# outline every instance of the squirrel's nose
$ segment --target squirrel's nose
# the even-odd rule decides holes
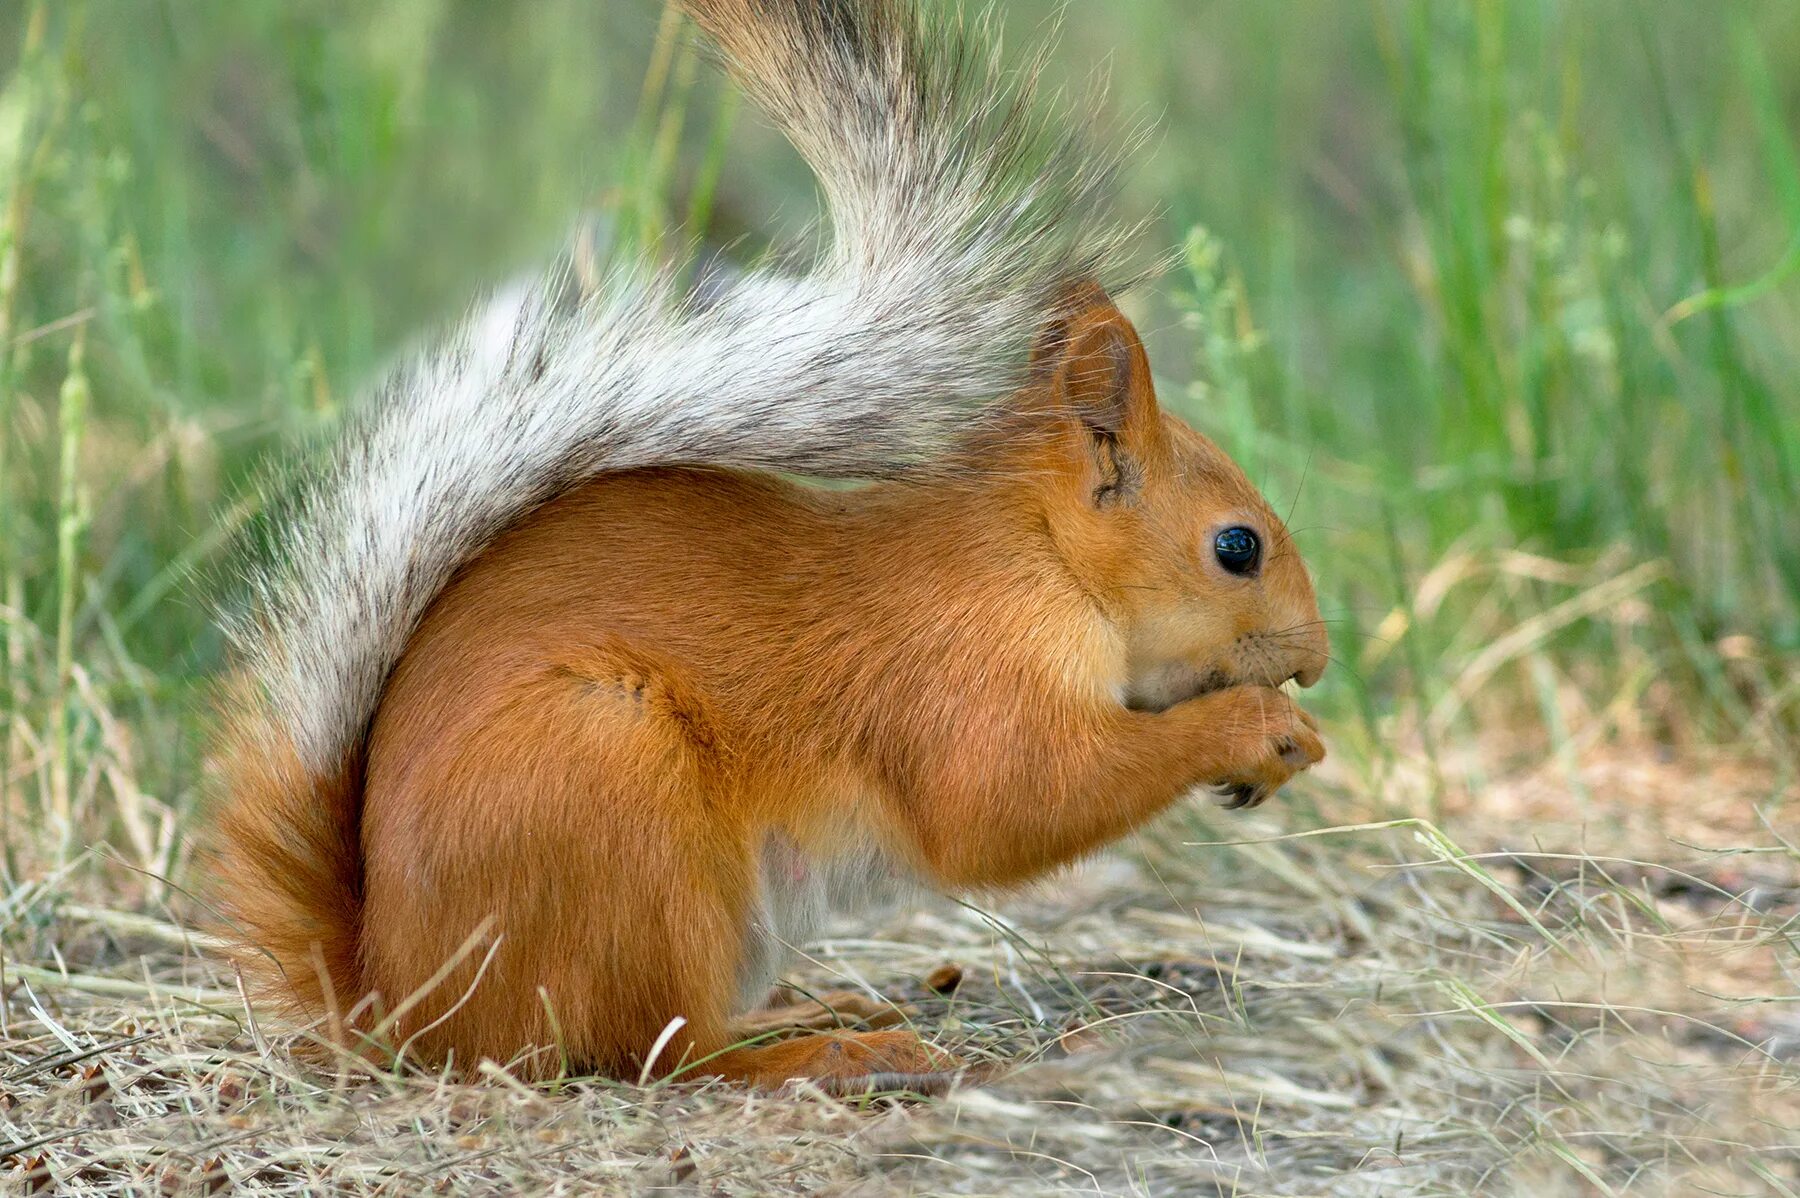
[[[1295,671],[1290,679],[1303,688],[1310,688],[1320,680],[1328,660],[1327,652],[1321,650],[1308,655],[1308,663]]]
[[[1329,660],[1329,645],[1322,622],[1315,621],[1311,635],[1301,654],[1304,663],[1290,676],[1301,688],[1310,688],[1319,681]]]

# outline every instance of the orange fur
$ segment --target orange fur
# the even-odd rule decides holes
[[[329,782],[304,778],[291,754],[243,736],[231,744],[221,892],[307,1012],[364,1007],[358,1024],[419,1059],[516,1061],[533,1074],[567,1061],[619,1077],[690,1069],[764,1085],[799,1075],[841,1080],[948,1066],[910,1032],[832,1033],[734,1049],[770,852],[803,875],[817,863],[874,849],[894,870],[950,890],[1012,885],[1096,850],[1200,784],[1236,786],[1260,798],[1323,754],[1312,724],[1277,686],[1317,679],[1326,653],[1310,582],[1278,518],[1220,450],[1157,407],[1143,350],[1127,320],[1097,291],[1082,312],[1041,337],[1036,383],[937,480],[829,492],[767,477],[711,470],[651,469],[601,476],[545,506],[498,539],[436,598],[386,687],[361,760]],[[1257,577],[1230,576],[1210,558],[1212,533],[1241,522],[1261,531],[1267,557]],[[684,1021],[652,1062],[649,1050],[676,1018]]]
[[[240,945],[239,964],[264,992],[334,1026],[340,1023],[339,995],[354,995],[360,982],[358,935],[362,904],[363,863],[359,831],[362,792],[359,762],[349,762],[333,777],[311,778],[290,741],[281,733],[247,686],[234,680],[220,705],[223,716],[217,759],[224,765],[218,788],[231,800],[223,805],[212,833],[225,854],[211,860],[212,888],[226,917],[218,931]]]

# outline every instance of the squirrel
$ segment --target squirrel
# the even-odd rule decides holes
[[[682,0],[738,84],[801,152],[822,185],[831,237],[805,273],[752,272],[697,295],[672,270],[630,265],[582,282],[570,267],[491,297],[447,342],[398,371],[297,492],[232,626],[240,680],[222,704],[213,892],[246,979],[321,1030],[314,1042],[464,1068],[489,1059],[529,1078],[573,1068],[616,1078],[717,1077],[752,1087],[943,1078],[962,1063],[905,1027],[758,1035],[784,951],[878,889],[917,887],[988,894],[1089,855],[1201,786],[1254,805],[1325,754],[1315,723],[1282,687],[1320,678],[1328,648],[1309,575],[1280,518],[1225,452],[1158,405],[1143,343],[1114,302],[1128,230],[1105,215],[1119,164],[1067,115],[1039,108],[1029,73],[1008,72],[982,26],[929,17],[917,0]]]

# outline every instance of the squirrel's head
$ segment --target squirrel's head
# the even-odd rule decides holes
[[[1157,404],[1147,356],[1133,326],[1099,287],[1085,287],[1040,337],[1033,359],[1033,384],[1022,397],[1032,427],[1050,434],[1015,438],[1011,443],[1030,459],[1025,476],[1043,504],[1042,517],[1069,571],[1117,630],[1125,648],[1121,697],[1130,706],[1158,710],[1205,691],[1236,684],[1314,684],[1327,662],[1328,643],[1310,576],[1283,522],[1242,471],[1219,447]]]

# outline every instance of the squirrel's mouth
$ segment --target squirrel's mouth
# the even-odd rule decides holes
[[[1237,680],[1227,671],[1218,667],[1202,670],[1180,663],[1173,663],[1152,671],[1142,678],[1133,680],[1128,686],[1124,698],[1125,707],[1133,711],[1161,712],[1181,702],[1235,685]]]

